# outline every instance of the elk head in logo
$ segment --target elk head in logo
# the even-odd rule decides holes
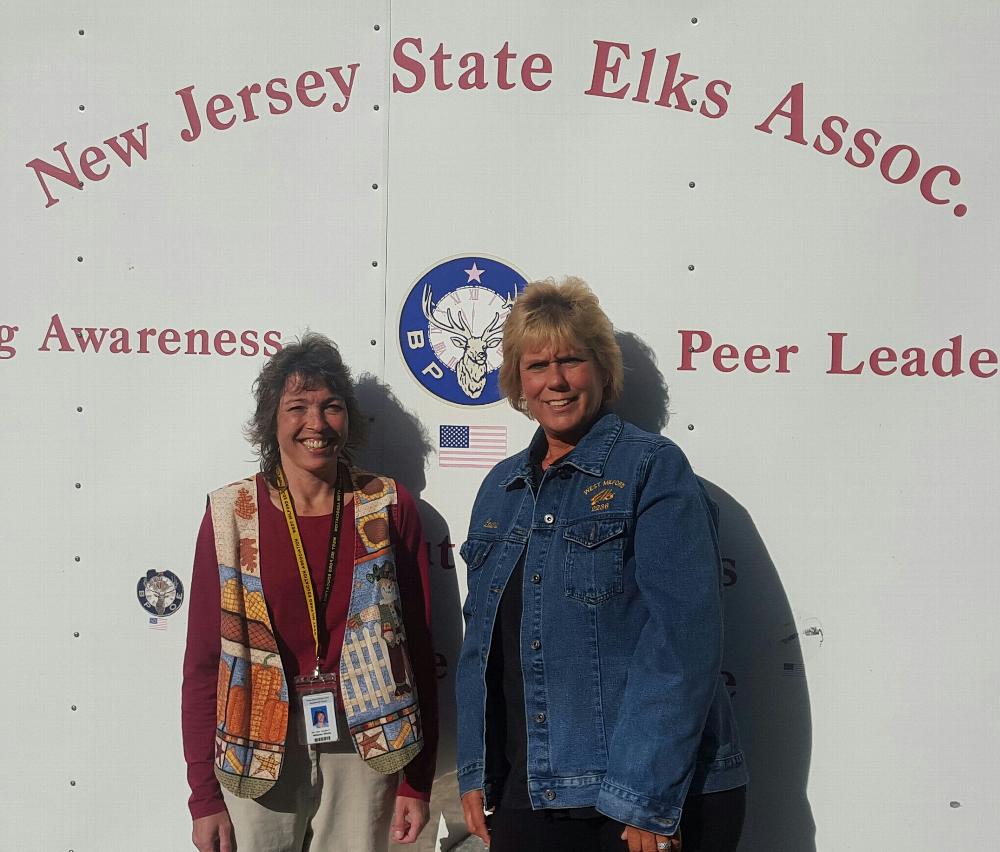
[[[445,309],[445,320],[435,316],[432,300],[431,286],[427,284],[424,289],[422,301],[423,312],[430,325],[450,335],[450,341],[463,352],[454,368],[459,386],[468,397],[475,399],[481,395],[486,385],[486,377],[489,370],[487,362],[488,350],[500,346],[505,315],[513,302],[509,299],[505,302],[502,309],[497,311],[482,333],[476,334],[460,308],[457,313],[457,323],[450,309]]]

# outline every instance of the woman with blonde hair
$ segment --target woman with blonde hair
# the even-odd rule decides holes
[[[457,670],[459,783],[467,826],[497,852],[612,852],[734,852],[740,836],[747,776],[726,688],[720,673],[722,642],[721,573],[714,508],[676,444],[624,422],[608,409],[623,389],[623,367],[612,324],[583,280],[530,283],[513,307],[505,325],[500,385],[511,405],[539,423],[529,447],[497,465],[484,479],[472,511],[468,537],[460,550],[469,570],[465,638]],[[483,810],[494,810],[489,825]]]

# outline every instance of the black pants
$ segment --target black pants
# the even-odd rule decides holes
[[[490,820],[491,852],[627,852],[627,844],[620,839],[624,828],[621,823],[604,816],[585,818],[571,817],[559,810],[540,810],[498,807]],[[681,823],[683,852],[735,852],[739,841],[745,810],[745,786],[736,789],[717,793],[689,796],[685,802]]]

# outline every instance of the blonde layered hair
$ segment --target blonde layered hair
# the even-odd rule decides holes
[[[604,376],[603,404],[618,400],[623,388],[624,376],[622,355],[614,335],[613,325],[600,306],[598,298],[583,279],[568,276],[558,283],[551,278],[529,283],[518,297],[505,322],[503,330],[503,360],[499,373],[499,386],[511,406],[525,414],[519,366],[523,353],[548,347],[566,347],[589,351]]]

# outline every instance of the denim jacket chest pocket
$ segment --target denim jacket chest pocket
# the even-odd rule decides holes
[[[478,603],[478,599],[482,578],[485,573],[484,569],[491,552],[500,542],[495,538],[469,538],[460,546],[460,554],[467,567],[467,592],[466,601],[463,612],[466,622],[475,614]]]
[[[625,519],[588,519],[568,524],[563,533],[566,548],[565,569],[565,593],[567,597],[592,605],[597,605],[622,592],[623,561],[627,526]]]

